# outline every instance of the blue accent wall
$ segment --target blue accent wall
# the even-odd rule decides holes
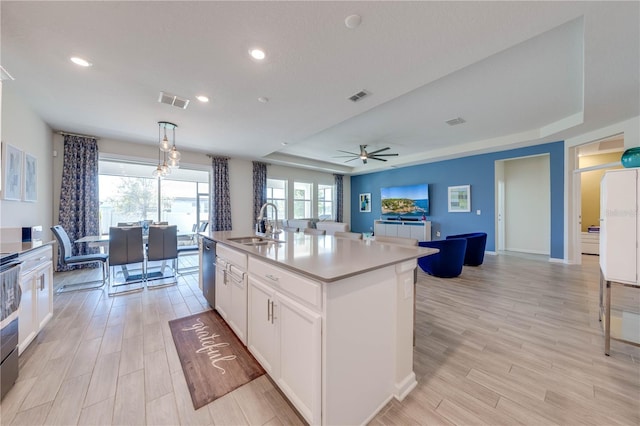
[[[516,149],[400,168],[351,177],[351,205],[353,206],[351,216],[351,227],[354,232],[368,232],[372,230],[374,221],[381,217],[380,188],[425,183],[429,184],[430,214],[426,219],[432,221],[432,238],[435,239],[436,231],[440,231],[443,239],[446,235],[471,232],[487,232],[487,251],[495,251],[495,161],[513,158],[544,154],[549,154],[550,159],[551,231],[550,257],[560,259],[564,257],[564,143],[560,141],[551,143]],[[447,208],[448,198],[448,186],[471,185],[471,213],[449,213]],[[360,193],[371,193],[371,213],[360,213],[358,207],[358,198]],[[476,214],[477,209],[481,210],[481,215]]]

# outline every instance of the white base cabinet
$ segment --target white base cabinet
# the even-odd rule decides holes
[[[22,354],[27,347],[31,343],[52,317],[53,311],[53,276],[52,249],[50,244],[23,254],[19,257],[22,262],[20,280],[22,294],[20,306],[18,310],[19,322],[19,353]]]
[[[287,397],[309,424],[366,424],[393,397],[402,400],[417,383],[413,371],[413,271],[417,265],[415,259],[332,282],[320,282],[250,256],[248,260],[248,348]]]
[[[419,241],[431,241],[431,221],[394,221],[376,220],[374,223],[374,234],[377,236],[387,236],[409,238],[413,238]]]
[[[321,420],[321,343],[322,315],[287,296],[279,286],[277,278],[272,284],[250,273],[249,280],[249,349],[309,424],[319,424]],[[283,278],[278,272],[267,274],[273,277]]]
[[[243,344],[247,345],[247,275],[246,271],[247,263],[247,259],[246,254],[220,246],[217,252],[216,265],[215,308],[242,342]]]

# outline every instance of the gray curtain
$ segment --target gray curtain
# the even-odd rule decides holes
[[[343,222],[343,175],[338,174],[334,174],[334,177],[336,189],[336,222]]]
[[[59,215],[59,223],[64,228],[72,242],[85,236],[94,235],[99,235],[99,203],[98,146],[95,138],[68,135],[64,135],[64,152]],[[72,244],[73,255],[80,255],[93,253],[98,249],[86,247],[86,244]],[[100,265],[95,264],[81,265],[70,267],[64,267],[58,263],[58,271],[86,267],[95,267]]]
[[[210,191],[210,198],[211,202],[209,226],[211,231],[224,231],[232,229],[232,222],[230,200],[228,161],[228,157],[212,157],[212,167]]]
[[[254,161],[253,164],[253,220],[256,220],[259,215],[261,207],[266,203],[267,195],[267,164],[265,163]]]

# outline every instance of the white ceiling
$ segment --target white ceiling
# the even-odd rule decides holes
[[[459,155],[560,140],[640,115],[640,2],[250,2],[164,1],[110,2],[18,2],[1,1],[1,40],[0,64],[16,78],[10,84],[53,129],[145,144],[157,144],[157,121],[164,120],[178,123],[177,148],[215,154],[352,173],[359,173]],[[385,163],[352,161],[345,164],[338,150],[357,152],[361,143],[374,150],[386,147],[400,155]],[[161,90],[192,100],[186,111],[156,102]],[[268,56],[262,64],[251,59],[246,52],[253,46],[264,47]],[[362,25],[348,30],[343,21],[350,14],[362,15]],[[73,55],[86,57],[94,66],[81,69],[68,60]],[[346,99],[364,88],[372,94],[356,104]],[[463,117],[467,123],[451,128],[444,121]],[[196,94],[206,94],[212,101],[205,105],[195,100]],[[269,103],[259,103],[257,97],[268,97]]]

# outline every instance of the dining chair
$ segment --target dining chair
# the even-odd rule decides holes
[[[282,229],[286,232],[298,232],[299,230],[299,228],[297,227],[286,226]]]
[[[154,287],[163,287],[177,284],[177,277],[176,266],[178,254],[177,243],[177,225],[167,226],[151,226],[149,229],[149,234],[147,246],[147,259],[146,276],[147,288]],[[158,267],[159,271],[150,272],[149,262],[156,262],[161,260],[162,264]],[[169,267],[170,271],[168,275],[164,271]],[[166,266],[169,259],[171,262],[171,266]]]
[[[100,263],[102,268],[102,280],[97,280],[73,284],[66,284],[61,286],[57,289],[57,293],[61,293],[69,291],[95,289],[104,286],[109,276],[109,255],[101,253],[80,255],[73,255],[72,250],[71,241],[67,233],[61,225],[55,225],[50,228],[52,231],[58,243],[59,260],[60,266],[73,266]]]
[[[311,235],[326,235],[326,230],[322,230],[313,228],[305,228],[304,230],[304,234]]]
[[[143,290],[146,276],[143,238],[141,226],[133,227],[109,227],[109,264],[111,269],[110,273],[109,296],[129,293]],[[142,265],[134,270],[129,270],[129,265]],[[121,266],[121,271],[118,273],[113,270],[117,266]]]

